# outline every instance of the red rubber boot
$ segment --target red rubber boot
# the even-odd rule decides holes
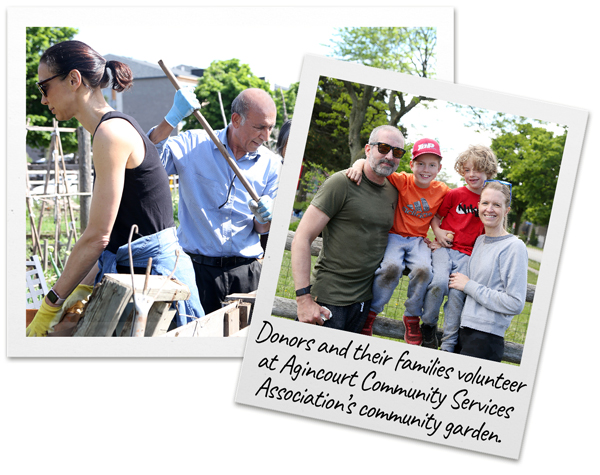
[[[377,315],[374,311],[370,311],[364,325],[363,329],[361,330],[361,334],[365,335],[372,336],[373,334],[372,328],[375,321],[375,319]]]
[[[421,345],[422,341],[422,335],[419,323],[421,318],[418,316],[408,316],[404,315],[403,318],[403,322],[405,326],[405,330],[404,339],[406,343],[413,345]]]

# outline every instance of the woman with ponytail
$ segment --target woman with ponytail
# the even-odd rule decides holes
[[[189,300],[178,302],[177,327],[205,315],[199,300],[191,259],[182,250],[177,239],[168,177],[161,163],[156,149],[133,118],[112,109],[105,100],[101,89],[108,86],[119,92],[129,89],[133,81],[131,70],[126,64],[116,61],[107,61],[86,44],[78,41],[64,41],[51,47],[41,56],[38,71],[38,88],[41,94],[41,101],[60,122],[75,117],[93,137],[94,186],[88,225],[73,248],[63,272],[44,300],[33,321],[27,328],[27,336],[44,336],[60,318],[62,305],[66,310],[70,301],[79,300],[91,292],[93,284],[99,282],[105,273],[130,272],[128,242],[132,225],[137,225],[138,230],[132,237],[133,264],[137,273],[145,273],[148,258],[152,257],[152,274],[168,275],[175,267],[176,249],[180,253],[175,276],[189,287],[192,295]]]

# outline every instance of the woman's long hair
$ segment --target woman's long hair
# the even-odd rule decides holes
[[[277,153],[283,157],[283,151],[287,143],[291,126],[291,120],[287,119],[283,124],[279,132],[276,147]]]

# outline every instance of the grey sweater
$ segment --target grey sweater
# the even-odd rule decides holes
[[[461,317],[461,326],[474,329],[503,337],[514,315],[521,313],[524,307],[527,289],[527,279],[528,257],[525,244],[514,235],[508,235],[497,237],[490,237],[483,235],[477,238],[467,269],[467,275],[470,279],[463,291],[467,295]]]

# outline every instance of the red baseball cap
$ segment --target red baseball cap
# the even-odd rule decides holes
[[[421,155],[426,153],[430,153],[438,156],[442,158],[440,147],[437,141],[428,138],[424,138],[419,140],[415,143],[413,147],[412,154],[413,159]]]

